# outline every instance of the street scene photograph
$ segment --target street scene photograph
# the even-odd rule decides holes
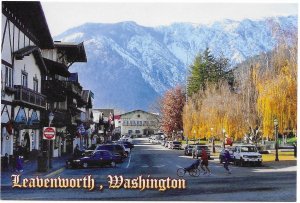
[[[259,2],[161,1],[112,1],[50,1],[2,1],[1,60],[1,200],[26,201],[166,201],[233,202],[297,202],[297,93],[298,51],[298,1],[263,1]]]

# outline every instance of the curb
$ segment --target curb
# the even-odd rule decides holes
[[[45,177],[47,178],[58,174],[64,171],[65,169],[65,167],[63,167],[61,168],[56,170],[44,176]]]

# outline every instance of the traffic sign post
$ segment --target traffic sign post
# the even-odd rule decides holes
[[[49,168],[52,168],[51,153],[51,140],[55,140],[56,134],[56,128],[54,127],[44,127],[43,130],[43,139],[46,140],[47,140],[48,144],[48,164]]]
[[[48,140],[54,140],[56,135],[56,128],[54,127],[44,127],[43,130],[43,139]]]

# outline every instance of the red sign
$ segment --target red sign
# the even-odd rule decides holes
[[[50,140],[54,140],[56,135],[56,131],[55,127],[44,127],[43,130],[43,139]]]

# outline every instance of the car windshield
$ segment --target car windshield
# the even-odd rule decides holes
[[[182,144],[179,142],[173,142],[173,144]]]
[[[245,147],[241,147],[241,152],[257,152],[257,150],[255,146],[243,146]]]
[[[206,151],[208,148],[207,146],[197,146],[197,150],[200,150],[204,147]]]

